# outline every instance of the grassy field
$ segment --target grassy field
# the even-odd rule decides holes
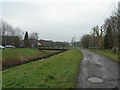
[[[46,59],[33,62],[32,62],[15,67],[7,70],[5,70],[2,72],[3,76],[3,88],[73,88],[76,82],[78,69],[79,64],[82,59],[82,54],[79,50],[75,49],[71,49],[63,53],[50,57]]]
[[[5,59],[11,58],[22,57],[26,56],[30,57],[32,55],[33,56],[39,54],[45,54],[43,53],[47,54],[51,54],[49,53],[54,52],[56,51],[51,51],[45,50],[47,51],[41,51],[37,49],[23,48],[19,48],[17,49],[8,49],[2,50],[2,58]]]
[[[60,51],[45,50],[32,49],[28,48],[19,48],[17,49],[8,49],[2,50],[2,61],[3,69],[9,68],[15,66],[13,65],[21,64],[27,61],[31,61],[31,60],[46,56],[47,56],[53,53],[58,52]]]
[[[118,62],[119,58],[118,60],[118,50],[114,55],[112,51],[113,50],[96,50],[90,49],[88,50],[93,51],[101,54],[111,59],[111,60],[115,60],[113,61]]]

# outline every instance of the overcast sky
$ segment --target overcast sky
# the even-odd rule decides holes
[[[34,32],[38,32],[39,34],[39,38],[42,39],[52,40],[57,41],[55,40],[62,41],[66,41],[70,42],[73,36],[76,36],[76,40],[80,40],[81,35],[90,33],[92,27],[98,24],[101,25],[104,21],[105,18],[110,16],[111,14],[112,16],[112,10],[113,12],[116,6],[117,8],[117,2],[120,0],[41,0],[37,1],[37,0],[27,2],[14,2],[13,0],[9,0],[13,2],[8,2],[8,0],[1,1],[0,8],[2,8],[2,18],[4,20],[14,27],[19,27],[24,31],[28,31],[29,33]],[[105,14],[113,2],[115,2],[114,3],[107,14],[105,15]],[[106,16],[102,19],[100,19],[104,16],[104,15]]]

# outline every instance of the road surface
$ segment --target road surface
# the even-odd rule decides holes
[[[78,78],[76,86],[76,88],[114,88],[118,87],[118,65],[117,63],[112,61],[113,60],[110,60],[104,56],[96,53],[94,52],[89,51],[84,49],[81,49],[81,50],[83,54],[83,59],[81,63],[80,64]]]

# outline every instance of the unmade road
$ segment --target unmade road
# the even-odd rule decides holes
[[[94,52],[89,51],[85,49],[81,49],[81,50],[83,54],[83,59],[80,64],[78,78],[76,86],[76,88],[113,88],[118,87],[118,65],[117,63],[112,61],[113,60],[110,60],[104,56],[96,53]],[[101,81],[99,82],[92,82],[87,79],[91,78],[93,77],[96,77],[101,79]]]

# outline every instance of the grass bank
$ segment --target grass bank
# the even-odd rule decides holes
[[[113,50],[97,50],[89,49],[89,51],[97,52],[98,53],[103,55],[112,60],[116,62],[119,62],[118,55],[118,50],[114,55],[112,51]]]
[[[53,52],[56,52],[51,50],[52,51],[43,51],[45,50],[41,51],[37,49],[25,48],[19,48],[17,49],[8,49],[2,50],[2,58],[5,59],[11,58],[22,57],[27,56],[29,57],[39,54],[43,55],[41,54],[49,54]]]
[[[25,64],[19,66],[6,70],[3,71],[3,88],[73,88],[75,85],[77,77],[77,73],[79,64],[82,59],[82,54],[79,50],[75,49],[71,49],[63,53],[61,53],[57,55],[50,57],[44,60],[41,60]]]
[[[15,65],[24,63],[28,61],[32,61],[31,60],[46,56],[47,56],[54,53],[59,52],[59,51],[46,50],[42,50],[27,48],[20,48],[16,49],[8,49],[2,50],[2,63],[3,69],[9,68],[15,66]]]

